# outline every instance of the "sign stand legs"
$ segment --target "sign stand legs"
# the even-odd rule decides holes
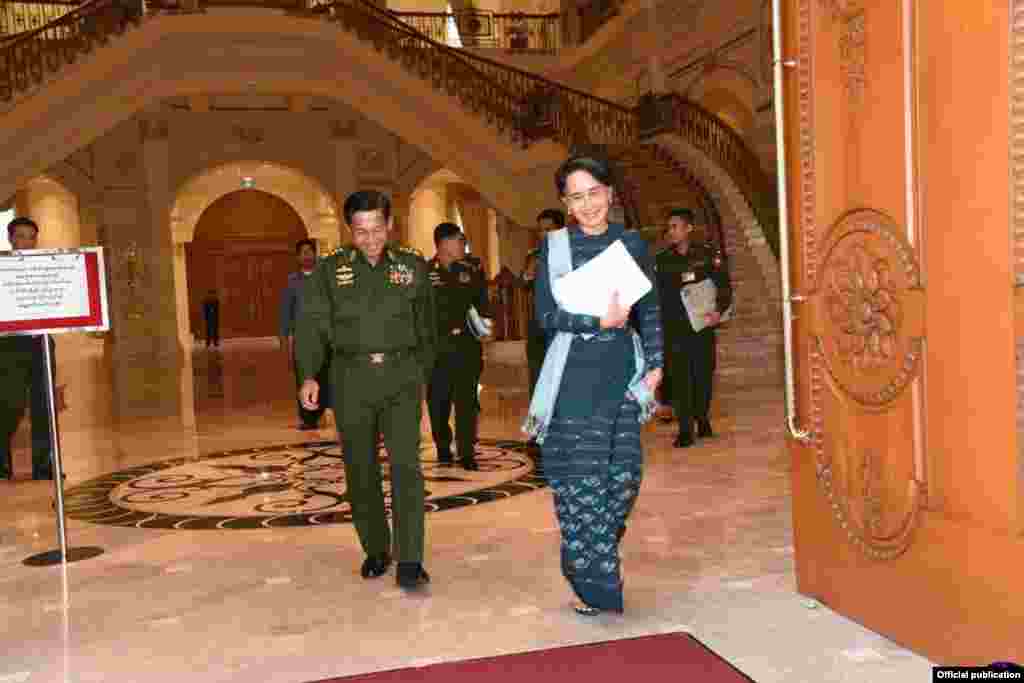
[[[101,548],[92,546],[68,548],[65,520],[63,474],[54,383],[53,360],[51,349],[51,335],[45,332],[41,337],[43,351],[45,383],[51,442],[52,467],[56,491],[56,505],[59,548],[28,557],[22,563],[29,566],[48,566],[56,564],[65,564],[98,556],[104,552]]]

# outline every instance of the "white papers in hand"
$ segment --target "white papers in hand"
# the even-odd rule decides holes
[[[616,240],[613,244],[583,266],[554,281],[553,292],[561,308],[570,313],[603,316],[607,313],[613,292],[618,291],[620,306],[631,306],[653,288],[650,281],[628,251],[621,240]]]
[[[708,326],[706,315],[717,311],[717,287],[709,277],[695,284],[684,286],[680,293],[681,298],[694,331],[698,332]],[[731,317],[732,306],[720,316],[719,323],[727,322]]]

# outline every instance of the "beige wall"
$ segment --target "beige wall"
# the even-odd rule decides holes
[[[440,183],[431,183],[422,187],[413,194],[410,208],[408,244],[418,249],[428,258],[434,255],[433,231],[438,223],[450,221],[448,193],[446,184]]]
[[[82,246],[77,197],[61,184],[46,177],[32,179],[16,197],[16,207],[19,215],[31,217],[40,227],[38,248],[66,248]]]

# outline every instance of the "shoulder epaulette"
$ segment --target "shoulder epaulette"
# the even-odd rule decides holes
[[[426,260],[426,259],[421,251],[413,247],[404,245],[398,245],[397,248],[398,251],[411,254],[421,259]]]
[[[354,260],[357,249],[352,245],[345,245],[339,247],[332,252],[331,256],[339,256],[345,259],[350,263]]]

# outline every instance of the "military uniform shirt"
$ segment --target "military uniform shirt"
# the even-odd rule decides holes
[[[657,280],[664,326],[667,332],[694,333],[681,298],[681,290],[685,287],[700,282],[709,276],[717,287],[716,308],[721,313],[727,310],[732,302],[732,291],[724,259],[720,252],[705,244],[691,244],[686,254],[681,255],[672,247],[659,252],[656,259]]]
[[[434,289],[438,323],[437,328],[440,335],[445,336],[455,329],[466,331],[466,317],[470,307],[474,306],[481,317],[491,318],[484,273],[478,261],[466,259],[453,262],[448,268],[444,268],[436,257],[430,261],[429,277]]]
[[[299,320],[296,326],[296,362],[303,379],[313,379],[330,349],[337,354],[365,354],[408,350],[414,353],[425,377],[434,362],[436,335],[433,288],[428,278],[426,261],[417,253],[405,247],[387,246],[376,266],[371,265],[355,246],[346,246],[321,259],[303,289]]]

